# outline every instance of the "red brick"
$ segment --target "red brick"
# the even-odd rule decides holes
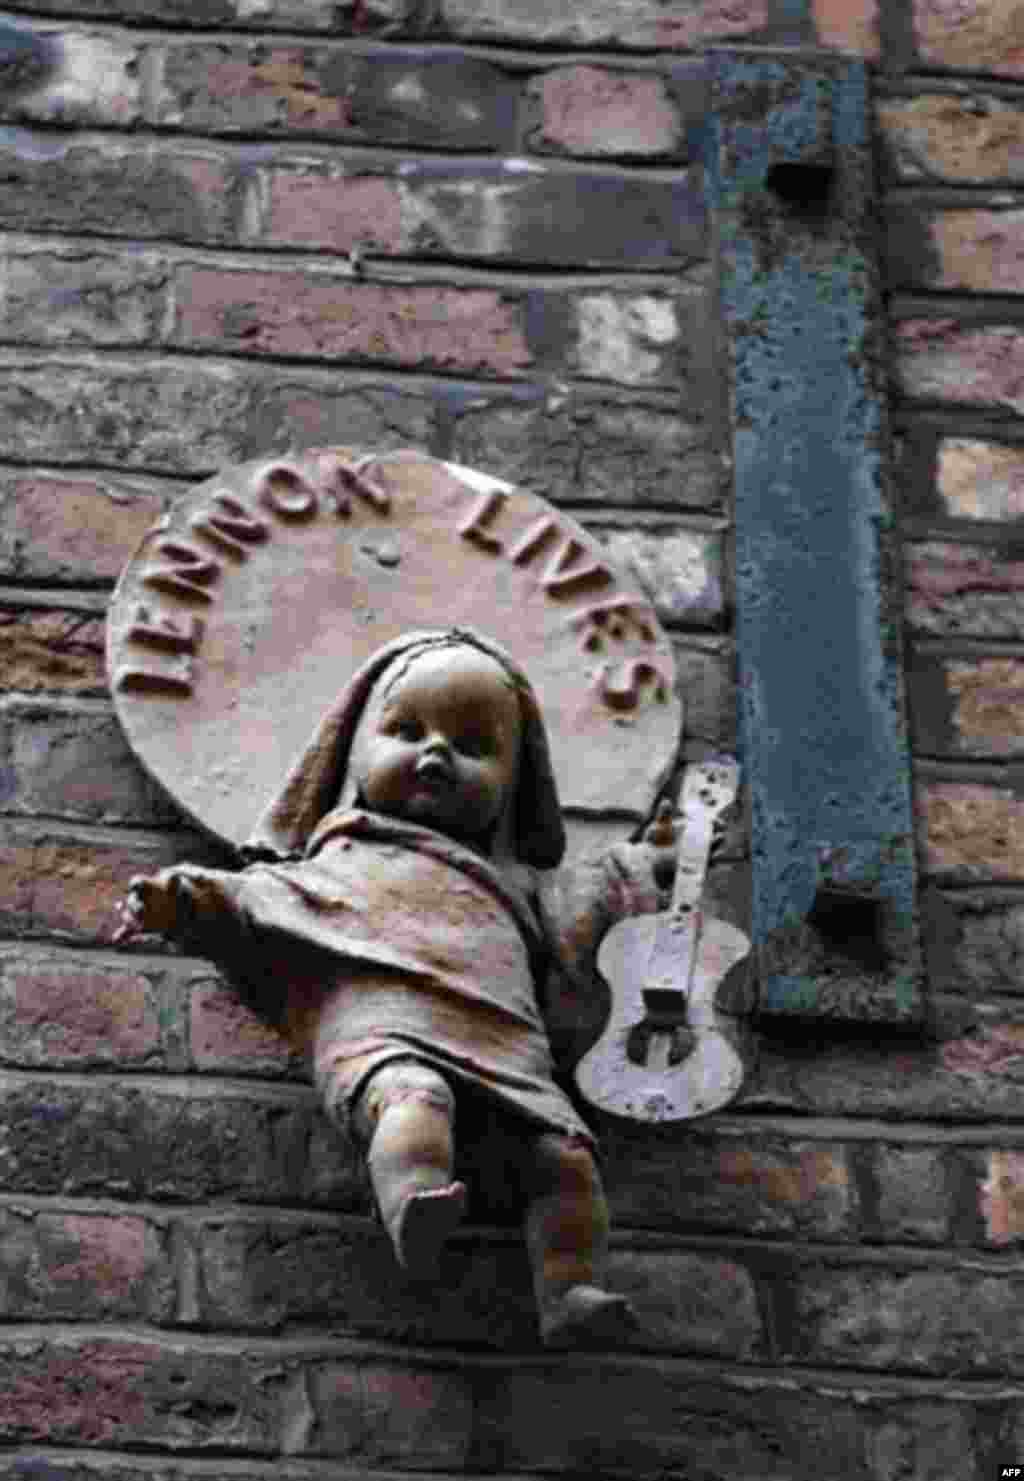
[[[77,695],[100,695],[106,693],[104,644],[105,632],[103,619],[88,612],[41,608],[14,608],[0,606],[0,665],[9,688],[27,693],[50,692]]]
[[[1024,265],[1024,211],[951,210],[934,212],[925,218],[931,250],[915,281],[915,286],[983,293],[1014,294],[1024,292],[1022,269]]]
[[[82,476],[40,471],[36,473],[7,473],[0,476],[0,579],[90,584],[114,580],[148,528],[161,513],[164,503],[180,491],[181,485],[156,486],[111,475]]]
[[[116,907],[133,875],[157,870],[191,853],[189,841],[157,838],[150,842],[123,843],[108,837],[85,837],[10,821],[3,826],[4,848],[0,860],[0,921],[6,931],[108,942],[117,919]]]
[[[876,110],[893,169],[903,181],[937,180],[978,184],[1024,179],[1024,110],[1008,101],[979,91],[968,94],[924,93],[914,97],[882,100]]]
[[[908,544],[905,554],[907,613],[911,625],[920,632],[943,637],[1019,638],[1024,635],[1024,562],[993,547],[932,541]]]
[[[0,1415],[0,1437],[7,1445],[36,1441],[57,1444],[135,1448],[152,1446],[269,1454],[277,1452],[277,1415],[280,1382],[266,1376],[267,1360],[249,1359],[230,1349],[122,1337],[54,1336],[51,1340],[37,1335],[30,1339],[10,1338],[0,1346],[0,1385],[5,1396]]]
[[[633,72],[617,72],[580,64],[547,72],[532,82],[529,90],[537,99],[541,117],[533,143],[540,149],[585,157],[617,157],[660,158],[678,153],[681,143],[681,120],[662,76]]]
[[[1024,802],[1008,788],[969,782],[933,782],[918,783],[916,797],[923,868],[929,873],[957,883],[1024,880]]]
[[[264,202],[259,240],[269,245],[324,248],[336,253],[348,253],[359,247],[378,254],[397,255],[409,249],[410,239],[403,216],[401,187],[394,179],[366,174],[350,174],[342,167],[283,167],[278,161],[260,171],[259,196]]]
[[[979,1210],[989,1242],[997,1246],[1003,1246],[1024,1241],[1024,1152],[1004,1149],[994,1149],[986,1155],[983,1181],[979,1185]],[[1020,1049],[1024,1057],[1024,1039]]]
[[[813,0],[813,15],[818,42],[823,46],[870,60],[878,60],[881,47],[879,29],[879,0]]]
[[[789,1143],[753,1135],[742,1138],[722,1138],[705,1145],[702,1137],[682,1168],[683,1203],[687,1218],[696,1218],[704,1227],[762,1234],[800,1233],[810,1237],[829,1239],[849,1234],[856,1228],[859,1201],[846,1147],[835,1144],[797,1141]]]
[[[965,326],[955,318],[908,319],[896,324],[896,364],[902,391],[911,398],[1009,410],[1019,414],[1024,410],[1024,332],[1011,325]]]
[[[162,1055],[159,1017],[151,998],[152,989],[147,977],[135,971],[36,953],[16,952],[0,958],[0,1058],[9,1065],[57,1067],[93,1064],[129,1066],[158,1063]]]
[[[192,985],[189,1010],[189,1033],[192,1060],[198,1070],[283,1074],[299,1069],[303,1062],[284,1038],[265,1024],[240,1001],[236,993],[218,983],[199,981]]]
[[[1024,77],[1024,18],[1017,0],[914,0],[913,9],[915,35],[920,56],[925,62],[975,72],[985,71],[1012,77]]]
[[[1011,522],[1024,516],[1024,449],[975,438],[941,438],[937,450],[936,487],[944,512],[952,518]]]
[[[174,1280],[166,1249],[166,1229],[138,1216],[0,1208],[0,1254],[4,1270],[4,1309],[8,1319],[88,1319],[107,1318],[166,1320],[173,1314]]]
[[[504,374],[520,372],[531,363],[518,305],[497,291],[436,286],[391,286],[356,284],[341,277],[292,272],[234,272],[222,269],[184,267],[176,273],[177,310],[174,340],[179,343],[263,353],[396,362],[408,366],[429,366]]]

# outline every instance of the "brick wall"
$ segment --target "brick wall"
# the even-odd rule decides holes
[[[406,1474],[835,1478],[841,1481],[985,1481],[997,1459],[1024,1456],[1020,1244],[1024,1234],[1024,1026],[1016,965],[1024,950],[1024,635],[1022,627],[1024,272],[1024,36],[1014,4],[756,0],[577,0],[573,6],[477,0],[306,1],[38,0],[0,23],[0,205],[3,301],[0,359],[0,644],[8,687],[0,707],[0,1291],[0,1477],[122,1481]],[[734,745],[727,574],[729,508],[711,264],[696,154],[707,98],[701,49],[715,43],[837,48],[875,60],[917,793],[928,898],[934,1016],[926,1035],[764,1032],[746,1094],[729,1112],[677,1131],[609,1130],[615,1282],[633,1294],[644,1328],[628,1350],[554,1358],[536,1345],[522,1247],[511,1227],[471,1228],[454,1241],[438,1291],[420,1296],[398,1284],[355,1166],[319,1116],[301,1068],[197,959],[109,946],[114,902],[132,873],[211,854],[126,754],[103,682],[102,621],[111,581],[156,513],[220,463],[312,442],[422,447],[517,480],[573,510],[636,565],[678,642],[690,754]]]

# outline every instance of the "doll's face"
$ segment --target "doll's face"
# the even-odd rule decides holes
[[[353,758],[359,795],[369,809],[433,827],[454,838],[478,845],[485,843],[513,792],[518,774],[521,732],[518,698],[498,662],[469,646],[432,649],[412,660],[369,707],[357,735]]]

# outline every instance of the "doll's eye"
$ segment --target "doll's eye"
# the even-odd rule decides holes
[[[414,719],[407,719],[394,722],[391,728],[393,734],[402,740],[415,742],[422,738],[423,730],[419,722]]]
[[[491,738],[482,733],[475,732],[460,735],[457,741],[457,747],[462,753],[472,757],[479,757],[489,754],[492,748]]]

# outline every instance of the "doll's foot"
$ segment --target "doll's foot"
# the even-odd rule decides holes
[[[446,1239],[462,1220],[467,1202],[467,1187],[461,1182],[452,1182],[446,1186],[411,1194],[404,1202],[397,1216],[393,1237],[398,1262],[412,1279],[425,1279],[437,1277],[440,1252]]]
[[[595,1286],[580,1284],[571,1287],[542,1310],[540,1318],[541,1341],[546,1347],[568,1347],[612,1343],[627,1336],[635,1330],[637,1323],[632,1305],[625,1296],[612,1293]]]

